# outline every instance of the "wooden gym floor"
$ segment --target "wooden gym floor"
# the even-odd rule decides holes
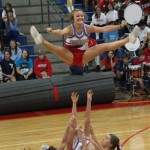
[[[16,115],[0,116],[0,150],[22,150],[25,148],[33,150],[40,150],[41,145],[44,144],[58,146],[60,142],[66,127],[69,118],[71,113],[70,114],[71,109],[63,109],[59,110],[46,111],[30,113]],[[108,104],[96,106],[92,106],[91,123],[100,142],[107,133],[113,133],[117,135],[121,140],[121,144],[124,150],[150,150],[150,102],[136,101],[138,102],[124,102],[116,104]],[[78,108],[79,112],[78,113],[78,124],[83,124],[84,120],[84,111],[85,107]]]

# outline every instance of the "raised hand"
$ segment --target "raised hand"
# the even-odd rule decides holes
[[[87,95],[87,99],[88,101],[92,101],[93,91],[92,90],[88,90]]]
[[[73,103],[77,103],[77,102],[79,98],[79,94],[78,96],[77,92],[72,92],[71,97],[71,99]]]

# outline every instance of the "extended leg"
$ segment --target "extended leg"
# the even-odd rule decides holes
[[[127,38],[117,41],[110,43],[105,43],[96,45],[87,49],[84,54],[83,57],[83,64],[84,64],[95,58],[97,56],[106,51],[114,50],[119,48],[123,46],[128,42],[129,42],[129,38],[127,36]]]
[[[32,37],[33,37],[34,40],[37,45],[41,44],[50,52],[57,54],[65,63],[70,64],[74,61],[73,60],[74,56],[73,56],[72,52],[71,52],[67,49],[63,47],[59,46],[56,46],[51,43],[50,43],[43,39],[43,38],[39,33],[34,26],[31,26],[30,32]]]
[[[67,49],[63,47],[54,45],[44,40],[43,39],[42,44],[49,52],[51,52],[57,54],[65,63],[70,64],[73,62],[73,57],[74,57],[72,53],[73,52],[71,52]]]

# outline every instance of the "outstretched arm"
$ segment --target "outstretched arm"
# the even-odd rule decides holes
[[[75,117],[72,119],[75,123],[74,118],[76,118],[77,116],[77,107],[76,109],[77,102],[79,98],[79,96],[76,92],[72,92],[71,96],[72,104],[72,116],[73,116]],[[66,129],[66,130],[61,143],[59,149],[60,150],[64,150],[66,146],[68,141],[67,142],[68,138],[69,132],[71,132],[71,134],[73,134],[73,130],[72,132],[70,128],[70,131],[69,130],[70,127],[72,122],[71,123],[71,119],[70,118],[70,122]]]
[[[127,25],[126,21],[122,21],[120,25],[109,25],[102,27],[93,26],[89,26],[87,27],[89,32],[92,33],[96,33],[97,32],[101,33],[106,32],[110,32],[116,30],[118,30],[126,26]]]
[[[61,36],[64,35],[70,35],[71,34],[70,31],[71,33],[70,27],[65,27],[67,28],[54,30],[53,29],[49,27],[47,28],[46,29],[49,34],[53,34]]]
[[[99,142],[96,136],[95,135],[95,134],[92,127],[90,125],[90,133],[92,138],[91,143],[95,146],[96,150],[104,150],[104,149]]]
[[[69,130],[69,124],[66,129],[63,137],[60,145],[58,149],[60,150],[64,150],[65,149],[68,138]]]
[[[89,136],[90,134],[89,128],[90,126],[90,120],[91,108],[91,104],[93,93],[92,89],[91,91],[90,89],[87,93],[87,104],[85,113],[85,117],[84,130],[85,136]]]
[[[75,133],[75,130],[77,123],[76,117],[73,115],[70,120],[69,127],[68,140],[67,138],[66,150],[71,150],[73,146],[73,142]]]
[[[73,114],[76,118],[77,114],[77,103],[79,98],[79,94],[78,96],[77,92],[72,92],[71,96],[72,104],[72,116]]]

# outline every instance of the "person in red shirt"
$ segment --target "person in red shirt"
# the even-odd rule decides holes
[[[132,61],[132,64],[135,65],[141,65],[142,68],[144,67],[144,64],[149,63],[150,61],[149,61],[147,56],[146,58],[144,51],[140,51],[138,54],[138,58]],[[149,95],[150,94],[148,90],[145,88],[142,78],[134,78],[134,80],[138,82],[138,83],[145,93]],[[141,77],[144,77],[144,70],[142,69],[141,72]]]
[[[88,46],[89,48],[94,46],[97,45],[97,41],[94,39],[90,37],[89,36],[88,42]],[[100,56],[99,55],[95,57],[96,68],[95,71],[98,72],[100,71]]]
[[[102,61],[102,65],[101,70],[106,71],[106,70],[110,71],[114,71],[115,73],[115,68],[114,70],[116,63],[117,65],[118,59],[116,56],[115,57],[113,51],[110,51],[106,54],[108,55],[104,57]]]
[[[146,58],[145,52],[141,51],[140,51],[138,55],[138,59],[137,57],[134,61],[133,59],[133,63],[132,61],[133,65],[141,65],[139,64],[144,65],[145,63],[149,63],[150,62],[148,58],[147,56]]]
[[[51,63],[47,58],[45,55],[43,50],[39,50],[38,52],[38,56],[34,61],[34,71],[35,73],[37,78],[50,78],[52,75],[52,70]]]

